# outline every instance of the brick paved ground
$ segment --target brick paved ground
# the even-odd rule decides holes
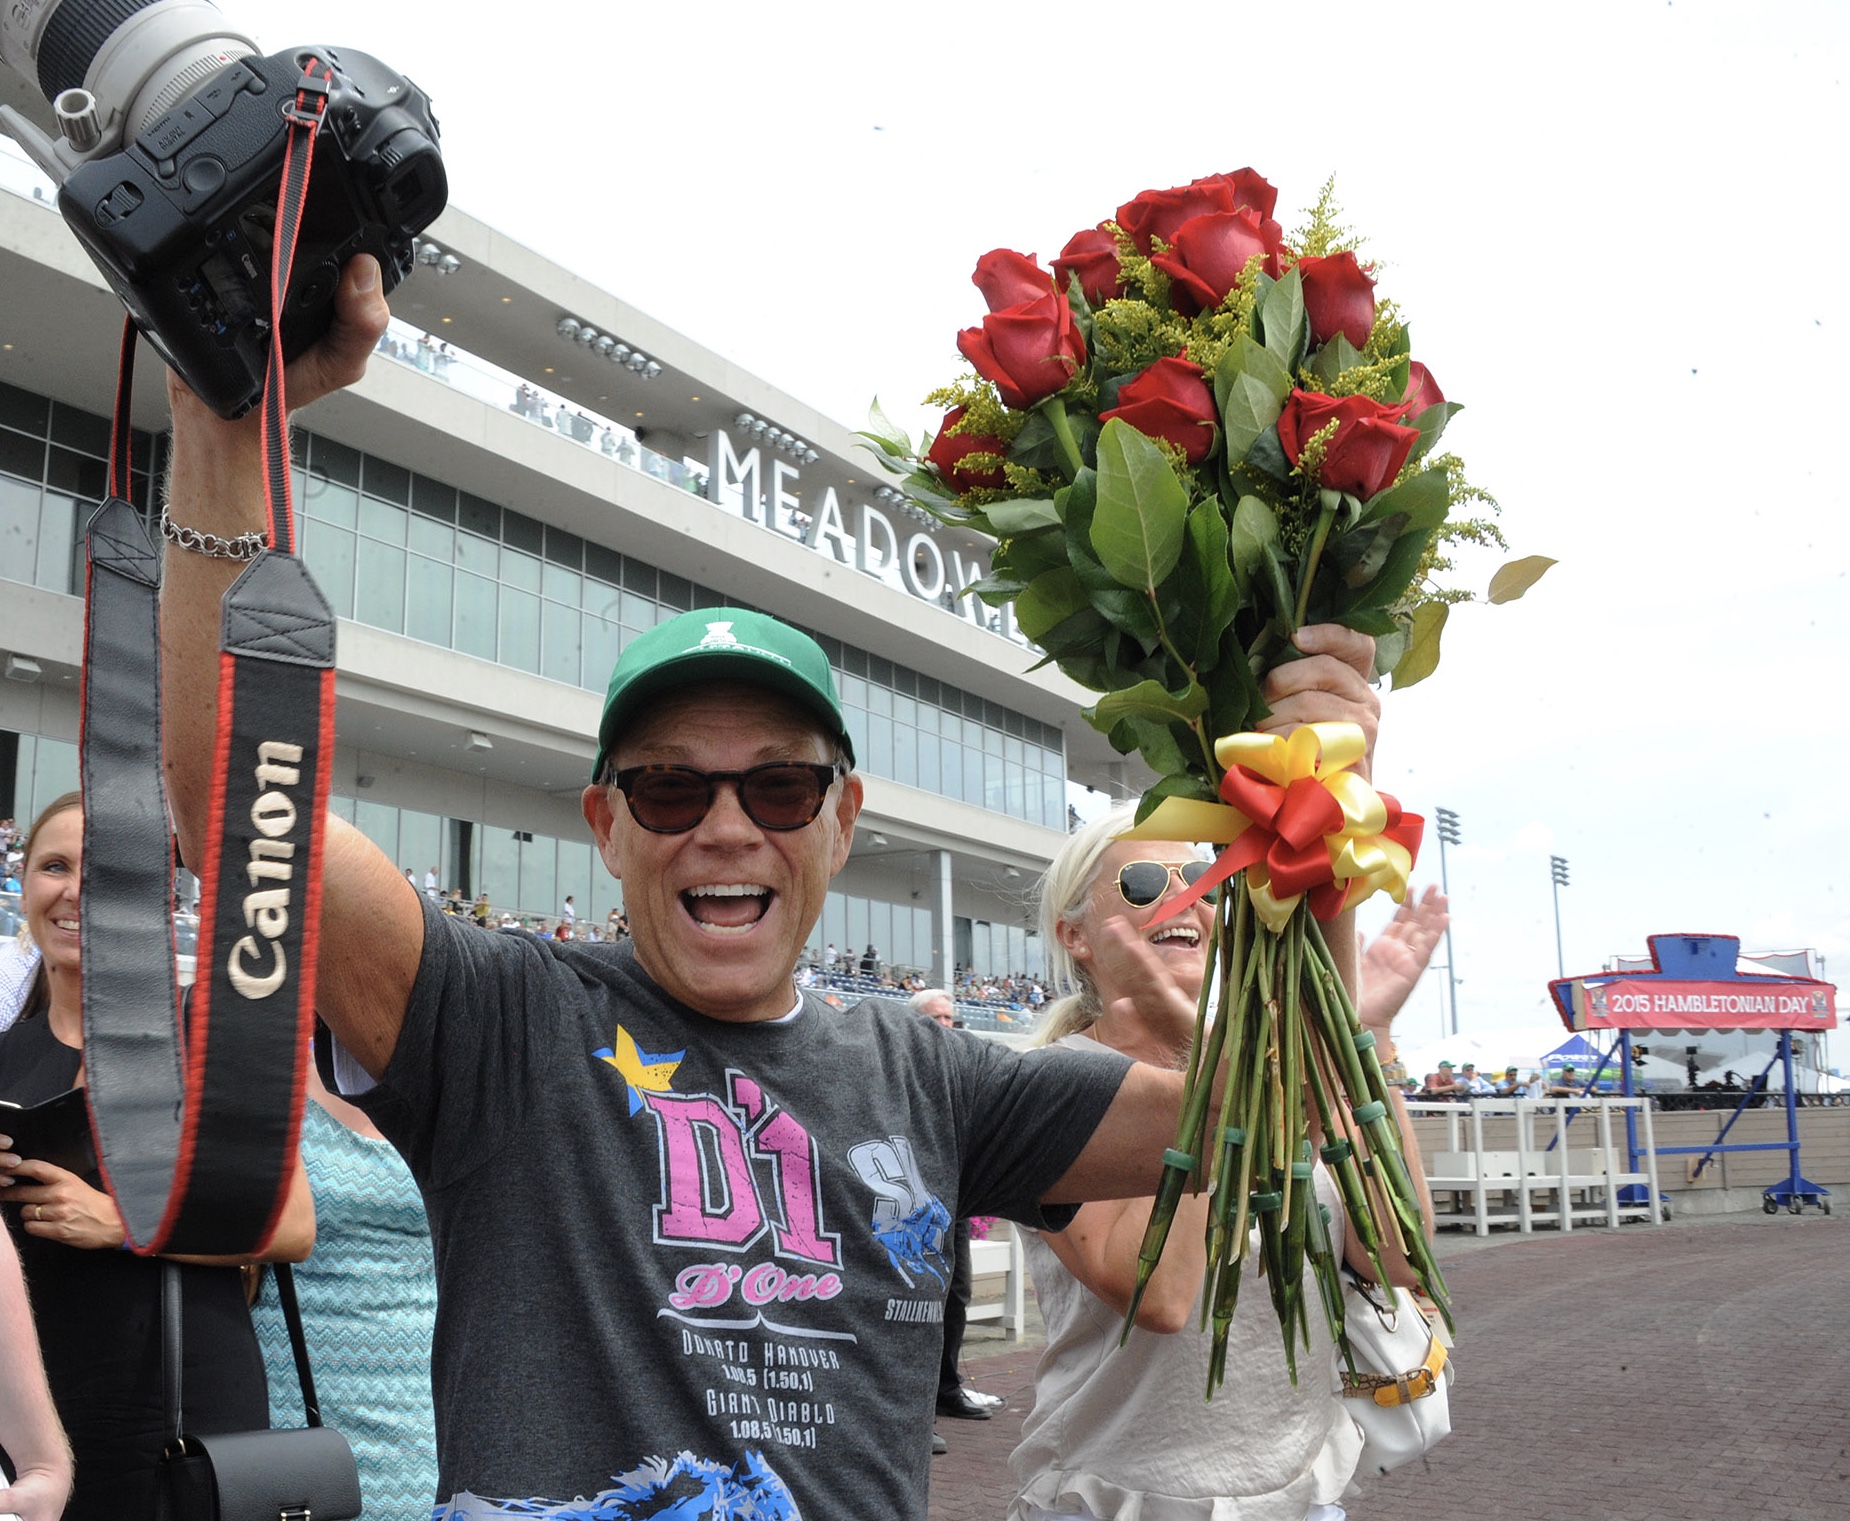
[[[1454,1433],[1425,1460],[1376,1483],[1348,1506],[1353,1521],[1486,1521],[1587,1516],[1609,1521],[1681,1521],[1685,1518],[1842,1521],[1850,1515],[1850,1404],[1838,1335],[1850,1322],[1850,1230],[1845,1215],[1756,1215],[1531,1237],[1441,1238],[1444,1267],[1459,1307],[1459,1378],[1451,1393]],[[932,1521],[1001,1521],[1012,1493],[1006,1461],[1029,1403],[1036,1350],[990,1352],[993,1342],[967,1347],[970,1383],[1008,1398],[1008,1408],[990,1422],[938,1421],[952,1451],[933,1463]]]

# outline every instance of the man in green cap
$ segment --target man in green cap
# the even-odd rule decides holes
[[[795,987],[794,967],[849,850],[863,792],[825,656],[810,638],[758,612],[713,607],[684,615],[631,641],[613,673],[583,808],[602,862],[622,880],[632,939],[610,945],[481,932],[439,914],[355,828],[328,819],[317,1005],[335,1038],[322,1067],[405,1155],[426,1197],[438,1263],[439,1301],[431,1364],[439,1435],[439,1492],[433,1519],[665,1514],[923,1518],[952,1221],[992,1213],[1057,1230],[1080,1200],[1152,1194],[1178,1113],[1181,1074],[1100,1051],[1013,1052],[876,999],[839,1011]],[[195,859],[208,828],[220,596],[240,567],[207,551],[168,555],[162,609],[169,792],[186,856]],[[227,541],[262,525],[257,418],[227,424],[170,379],[174,424],[169,510],[176,525]],[[1270,726],[1348,718],[1373,736],[1379,706],[1365,680],[1373,643],[1344,629],[1301,633],[1305,656],[1269,677]],[[370,258],[344,272],[333,331],[290,368],[289,401],[299,405],[357,379],[388,318]],[[1179,1021],[1194,1017],[1153,946],[1122,924],[1105,945]]]

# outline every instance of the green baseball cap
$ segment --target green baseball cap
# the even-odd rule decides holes
[[[839,741],[851,764],[854,758],[826,655],[812,638],[768,615],[736,608],[716,607],[690,611],[637,636],[623,652],[612,673],[598,735],[599,747],[592,774],[593,782],[601,777],[618,737],[649,700],[666,691],[696,683],[730,681],[766,688],[793,700],[816,716],[830,735]]]

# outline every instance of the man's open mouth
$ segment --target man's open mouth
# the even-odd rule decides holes
[[[685,911],[704,931],[717,934],[733,934],[747,932],[763,917],[770,905],[772,894],[768,887],[754,883],[714,883],[699,885],[682,891],[680,898]]]

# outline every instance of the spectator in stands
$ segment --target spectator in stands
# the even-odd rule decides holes
[[[1582,1086],[1573,1065],[1563,1065],[1558,1079],[1547,1086],[1547,1097],[1580,1097]]]
[[[1490,1080],[1479,1074],[1474,1063],[1467,1062],[1463,1066],[1459,1081],[1465,1098],[1494,1096],[1495,1089]]]
[[[433,902],[440,902],[441,896],[437,867],[433,865],[428,868],[424,878],[424,888],[425,896]]]
[[[873,944],[869,943],[862,954],[859,965],[860,974],[864,977],[872,977],[876,974],[878,967],[878,958],[876,948]]]
[[[1520,1080],[1518,1066],[1512,1065],[1507,1067],[1503,1076],[1495,1085],[1494,1090],[1496,1097],[1515,1097],[1520,1095],[1523,1085]]]
[[[1540,1098],[1548,1096],[1548,1084],[1542,1071],[1532,1070],[1527,1081],[1520,1090],[1520,1096],[1527,1098]]]
[[[1466,1088],[1455,1076],[1453,1063],[1448,1060],[1438,1062],[1438,1069],[1426,1078],[1424,1086],[1425,1096],[1431,1100],[1452,1100],[1466,1096]]]

